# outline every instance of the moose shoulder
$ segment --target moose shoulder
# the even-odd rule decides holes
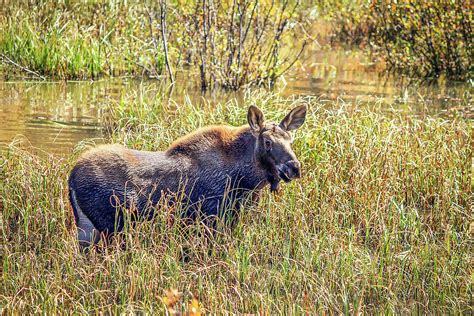
[[[187,216],[192,217],[199,212],[206,217],[219,216],[228,208],[237,211],[248,194],[255,195],[268,184],[271,191],[277,191],[280,180],[287,182],[300,176],[300,164],[291,148],[292,138],[288,132],[301,126],[304,122],[306,114],[306,106],[302,105],[293,109],[279,124],[264,121],[263,113],[256,106],[251,106],[248,111],[248,125],[240,127],[220,126],[210,126],[198,130],[177,140],[165,152],[152,152],[132,150],[118,145],[110,145],[102,146],[87,152],[80,157],[69,178],[69,193],[78,231],[78,240],[82,247],[96,243],[100,235],[122,230],[124,223],[122,212],[123,207],[134,209],[139,214],[145,214],[165,195],[172,197],[180,193],[182,203],[187,206]]]

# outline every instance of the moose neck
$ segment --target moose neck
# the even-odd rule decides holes
[[[207,128],[197,131],[177,140],[165,151],[165,155],[176,158],[183,157],[201,157],[201,159],[215,159],[217,152],[222,154],[217,157],[222,157],[224,164],[227,165],[226,172],[234,178],[244,180],[245,184],[242,184],[244,188],[252,190],[259,188],[270,181],[267,165],[257,153],[257,138],[251,131],[249,126],[243,126],[235,128],[227,126],[212,126]]]

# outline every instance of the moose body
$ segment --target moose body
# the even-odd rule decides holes
[[[124,224],[123,208],[136,209],[137,215],[150,216],[150,212],[164,196],[171,204],[179,194],[182,204],[187,206],[186,216],[192,218],[199,214],[206,218],[221,217],[226,210],[231,209],[237,212],[245,199],[256,200],[260,191],[269,183],[271,191],[276,191],[281,180],[288,182],[300,175],[300,164],[290,147],[292,139],[288,131],[301,126],[305,119],[306,107],[302,106],[293,109],[280,124],[265,123],[262,112],[254,106],[250,106],[248,114],[249,125],[240,127],[220,126],[205,127],[177,140],[165,152],[154,152],[131,150],[119,145],[105,145],[91,150],[80,157],[69,178],[69,192],[78,232],[78,239],[81,246],[85,247],[98,241],[101,234],[107,235],[122,229]]]

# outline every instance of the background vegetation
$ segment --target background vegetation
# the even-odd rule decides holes
[[[361,1],[346,1],[342,0],[334,2],[320,1],[321,5],[334,26],[334,41],[367,47],[376,53],[381,55],[392,69],[417,77],[438,77],[443,74],[449,79],[456,80],[467,80],[472,79],[474,71],[472,64],[474,58],[473,25],[473,17],[472,6],[469,1],[455,0],[426,1],[420,0],[405,1],[383,0]]]
[[[7,67],[6,73],[29,70],[38,77],[47,77],[61,79],[83,79],[104,76],[131,76],[144,75],[155,78],[164,75],[173,81],[176,71],[186,69],[198,74],[202,90],[217,86],[235,89],[248,84],[273,84],[277,78],[294,65],[309,42],[314,40],[313,23],[324,20],[333,25],[325,36],[332,38],[332,45],[358,46],[381,57],[392,70],[403,72],[416,77],[438,77],[444,74],[448,79],[467,80],[472,79],[473,40],[472,33],[473,17],[470,2],[461,0],[423,1],[419,0],[409,1],[378,0],[368,1],[325,0],[307,1],[242,0],[236,1],[144,1],[118,2],[109,0],[93,1],[42,1],[8,2],[0,11],[0,56]]]
[[[472,313],[472,247],[469,236],[473,220],[470,207],[472,150],[469,124],[461,119],[446,120],[438,118],[416,119],[394,112],[382,113],[377,103],[363,108],[320,103],[317,99],[283,99],[277,96],[256,92],[246,94],[245,104],[254,103],[263,108],[268,118],[280,119],[295,104],[308,103],[310,111],[303,130],[296,132],[295,150],[304,166],[302,179],[285,186],[279,195],[263,194],[263,201],[253,208],[244,210],[241,219],[234,231],[224,230],[212,240],[201,238],[203,227],[196,223],[184,232],[173,215],[177,209],[163,208],[154,221],[128,228],[112,247],[84,255],[79,254],[73,221],[67,198],[67,175],[84,144],[77,146],[75,155],[67,159],[34,154],[13,145],[0,160],[0,173],[3,178],[0,186],[2,265],[0,305],[5,311],[53,313],[72,312],[87,313],[103,311],[164,313],[165,308],[161,299],[167,288],[175,288],[184,294],[177,308],[184,308],[194,295],[206,311],[222,313],[294,312],[307,313],[330,311],[340,313],[377,312]],[[162,150],[175,138],[201,126],[214,123],[244,124],[247,108],[233,101],[215,106],[197,106],[188,102],[178,104],[148,97],[148,91],[142,91],[111,107],[111,120],[107,124],[111,140],[137,149]]]
[[[202,90],[216,85],[234,89],[250,83],[272,83],[295,62],[305,45],[305,41],[296,43],[281,40],[296,26],[295,19],[299,2],[246,0],[242,1],[178,1],[134,2],[126,3],[111,1],[67,1],[63,2],[39,1],[35,4],[14,2],[1,10],[0,25],[5,31],[0,38],[0,52],[4,62],[15,67],[10,70],[29,70],[40,77],[44,76],[61,79],[77,79],[96,78],[100,76],[139,75],[158,77],[164,74],[165,68],[167,77],[174,80],[174,70],[192,68],[199,74]],[[283,48],[291,49],[284,56],[281,52]]]

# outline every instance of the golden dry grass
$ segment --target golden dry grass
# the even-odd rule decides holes
[[[295,150],[304,167],[302,179],[285,186],[278,196],[266,193],[259,205],[243,210],[241,220],[232,231],[225,229],[212,239],[202,238],[202,225],[196,224],[186,232],[177,223],[171,223],[165,209],[153,221],[126,228],[120,241],[105,249],[81,256],[75,237],[75,228],[67,196],[67,177],[81,147],[68,159],[35,154],[14,146],[2,155],[0,163],[1,252],[0,305],[3,312],[32,313],[165,313],[164,294],[167,289],[177,289],[181,294],[177,310],[184,313],[194,296],[205,313],[321,313],[327,311],[346,314],[362,312],[403,313],[407,312],[472,313],[472,236],[469,230],[472,225],[471,164],[472,160],[471,125],[462,119],[424,118],[384,111],[376,105],[346,107],[335,104],[324,105],[314,99],[284,99],[269,94],[247,93],[244,106],[232,101],[226,104],[198,107],[187,102],[178,105],[146,97],[146,93],[140,97],[132,95],[120,104],[113,105],[109,127],[110,142],[118,142],[134,148],[154,150],[163,149],[175,138],[203,125],[214,123],[244,124],[248,104],[255,103],[263,109],[267,117],[279,118],[296,103],[307,102],[310,109],[304,128],[296,133]]]

